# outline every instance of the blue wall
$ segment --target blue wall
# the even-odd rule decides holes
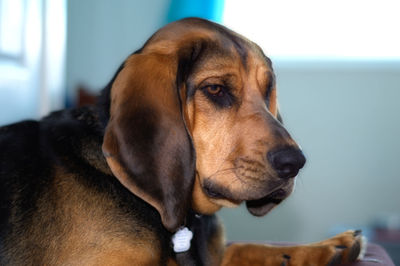
[[[224,0],[172,0],[170,6],[168,10],[167,21],[170,22],[187,17],[200,17],[215,21],[216,22],[221,22],[223,13],[224,4]]]
[[[112,1],[106,0],[68,0],[68,10],[67,45],[67,63],[66,84],[70,102],[76,95],[76,87],[81,84],[86,86],[92,90],[97,91],[104,87],[111,78],[124,59],[130,54],[141,47],[148,38],[160,27],[166,22],[166,13],[170,3],[164,0],[149,0],[143,1],[121,0]]]

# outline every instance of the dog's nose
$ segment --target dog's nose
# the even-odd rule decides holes
[[[267,157],[269,161],[272,166],[277,172],[280,178],[291,178],[296,176],[301,168],[305,165],[306,160],[301,150],[293,148],[287,148],[274,151],[268,152]]]

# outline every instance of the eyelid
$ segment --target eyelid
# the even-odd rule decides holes
[[[205,80],[200,83],[198,87],[201,89],[206,87],[209,86],[217,85],[218,86],[225,86],[223,81],[221,79],[215,78],[216,79],[212,78],[209,78]]]
[[[209,76],[206,78],[202,79],[200,83],[198,83],[198,88],[203,88],[204,86],[211,85],[218,85],[229,88],[232,83],[232,78],[236,76],[233,74],[225,74],[223,75]]]
[[[204,89],[206,88],[215,86],[216,87],[226,88],[226,86],[218,83],[210,83],[212,84],[207,84],[200,86],[200,89]]]
[[[224,86],[223,85],[215,84],[210,84],[212,85],[207,85],[203,88],[208,88],[206,89],[211,88],[218,88],[222,90],[224,89]]]

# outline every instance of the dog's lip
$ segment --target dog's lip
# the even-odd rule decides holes
[[[235,205],[241,204],[242,200],[237,200],[230,198],[232,197],[227,196],[220,192],[208,186],[203,186],[203,190],[207,195],[209,197],[212,199],[217,200],[225,200],[234,204]]]
[[[250,200],[246,201],[246,206],[248,210],[252,215],[257,216],[264,216],[287,197],[289,193],[285,190],[281,188],[276,190],[264,197],[256,200]]]
[[[244,198],[237,198],[227,194],[226,191],[221,191],[213,187],[209,185],[203,186],[203,190],[207,196],[214,200],[221,201],[225,201],[229,202],[234,205],[238,205],[243,202],[246,202],[246,206],[248,210],[252,215],[257,216],[263,216],[284,200],[290,193],[287,189],[280,187],[277,188],[268,193],[266,196],[256,198],[255,199],[256,195],[248,196]]]

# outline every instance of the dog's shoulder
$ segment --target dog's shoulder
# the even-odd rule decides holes
[[[85,135],[89,127],[84,127],[85,122],[79,125],[79,121],[76,117],[78,111],[68,110],[64,110],[53,113],[39,121],[27,120],[0,127],[0,208],[1,215],[0,224],[4,225],[6,219],[9,215],[10,209],[19,209],[23,213],[28,211],[35,207],[36,201],[47,188],[54,178],[54,170],[56,165],[65,165],[65,160],[72,158],[76,158],[73,154],[78,152],[80,143],[79,136]],[[87,110],[80,110],[81,114],[88,114]]]
[[[5,212],[9,211],[11,207],[10,204],[21,204],[29,207],[31,201],[22,201],[19,196],[24,193],[28,197],[32,197],[36,189],[40,188],[43,184],[38,183],[36,178],[40,171],[42,178],[48,175],[42,170],[48,169],[46,160],[42,160],[43,157],[40,128],[40,122],[28,120],[20,122],[2,127],[0,129],[0,200],[1,207],[0,212],[0,225],[7,216]],[[46,178],[41,179],[45,182]]]
[[[27,120],[0,127],[0,179],[3,181],[28,183],[38,178],[43,180],[46,175],[46,171],[58,164],[63,163],[62,160],[73,158],[82,159],[81,150],[85,140],[90,138],[92,142],[96,141],[101,145],[101,129],[95,126],[94,115],[87,109],[74,109],[55,112],[39,121]]]
[[[102,135],[103,129],[98,120],[96,111],[94,107],[81,108],[57,111],[38,121],[28,120],[0,127],[0,199],[2,219],[9,216],[5,212],[13,208],[21,209],[25,212],[34,207],[38,198],[45,192],[54,188],[49,187],[64,179],[69,175],[71,181],[77,182],[86,188],[94,187],[94,189],[101,187],[109,187],[114,180],[101,151]],[[23,204],[26,200],[27,204]]]
[[[26,156],[32,155],[38,150],[40,131],[40,123],[36,121],[28,120],[1,127],[0,128],[0,147],[1,151],[0,156],[2,164],[2,171],[7,166],[11,167],[10,163],[14,162],[16,165],[20,161],[24,159],[24,154],[28,155]]]
[[[14,251],[19,250],[14,246],[13,238],[20,240],[26,237],[25,227],[32,218],[32,214],[37,207],[37,203],[40,197],[47,188],[51,182],[51,164],[43,142],[41,122],[37,121],[28,120],[4,126],[0,128],[0,237],[1,241],[0,250],[0,264],[11,264],[15,261],[11,257],[20,257]]]

